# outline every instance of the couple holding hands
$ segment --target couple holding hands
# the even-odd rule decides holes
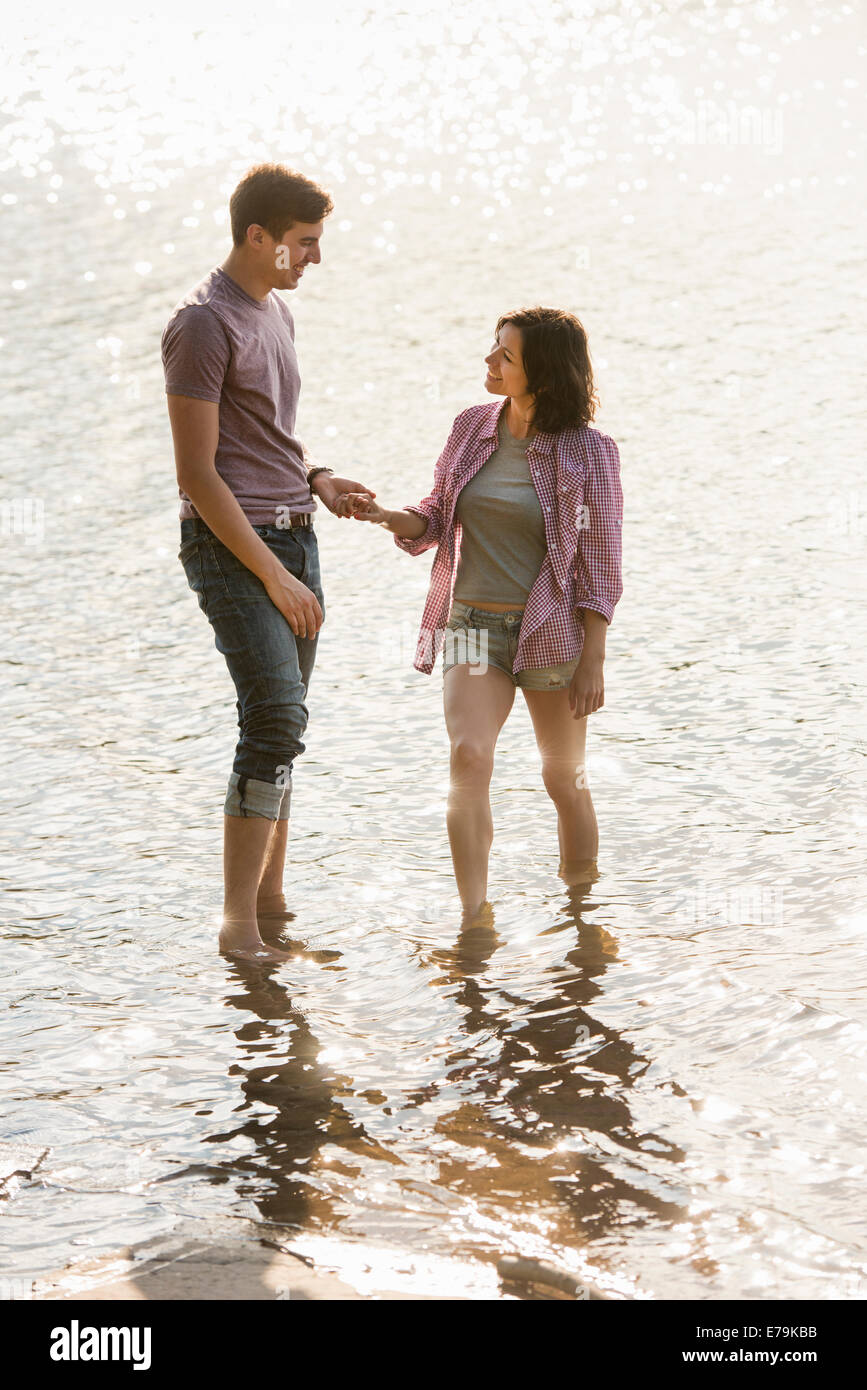
[[[502,314],[485,361],[488,401],[460,412],[435,466],[432,490],[422,501],[389,511],[366,486],[312,465],[294,431],[300,383],[291,311],[274,291],[296,289],[309,265],[319,264],[324,221],[334,207],[326,191],[282,164],[250,169],[230,199],[233,249],[174,309],[162,337],[162,353],[180,499],[180,560],[235,684],[240,733],[224,808],[224,910],[218,946],[225,955],[267,964],[289,958],[274,940],[289,917],[283,886],[293,765],[308,719],[306,699],[325,607],[313,519],[317,498],[336,516],[379,524],[411,556],[436,548],[414,666],[430,674],[442,647],[445,722],[452,750],[446,827],[466,924],[486,908],[488,858],[493,836],[489,789],[497,738],[521,687],[541,754],[543,783],[557,811],[560,877],[571,884],[594,877],[599,833],[585,771],[586,718],[603,705],[605,635],[621,593],[622,495],[616,442],[590,424],[597,402],[585,331],[572,313],[545,307]]]

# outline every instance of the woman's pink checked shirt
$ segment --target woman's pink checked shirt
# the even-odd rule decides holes
[[[600,612],[609,623],[622,593],[621,555],[622,500],[618,449],[613,439],[590,425],[550,433],[538,432],[527,451],[531,475],[542,508],[547,540],[547,554],[524,608],[513,671],[563,664],[580,656],[585,628],[575,609],[587,608]],[[416,540],[394,536],[397,546],[413,556],[437,545],[413,667],[429,675],[442,648],[460,556],[461,524],[454,518],[458,493],[491,456],[498,445],[498,420],[508,400],[473,406],[458,415],[436,467],[432,492],[419,503],[404,507],[428,520],[426,532]]]

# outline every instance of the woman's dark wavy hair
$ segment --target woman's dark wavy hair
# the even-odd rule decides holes
[[[529,392],[535,396],[533,423],[537,430],[554,433],[565,428],[581,426],[593,419],[599,403],[594,384],[586,332],[578,319],[566,310],[536,307],[505,314],[498,320],[496,333],[507,323],[519,329],[522,335],[521,353]]]

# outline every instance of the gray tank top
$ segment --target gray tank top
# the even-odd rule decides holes
[[[455,514],[462,527],[460,560],[455,582],[454,598],[464,602],[508,603],[523,607],[548,552],[542,509],[531,477],[527,455],[530,439],[515,439],[507,428],[505,409],[500,417],[498,448],[459,493]]]

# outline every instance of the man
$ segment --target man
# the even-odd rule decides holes
[[[305,701],[324,612],[317,543],[312,523],[316,495],[333,514],[347,516],[343,494],[368,488],[310,465],[294,430],[300,382],[291,309],[274,291],[296,289],[309,266],[320,263],[324,220],[334,208],[329,194],[305,177],[281,165],[266,164],[250,169],[230,197],[233,246],[225,261],[189,292],[173,311],[161,340],[180,499],[180,559],[235,684],[240,735],[224,808],[224,910],[218,945],[224,954],[258,962],[281,961],[289,954],[263,941],[262,926],[273,934],[288,917],[283,888],[293,761],[301,751],[308,713]]]

